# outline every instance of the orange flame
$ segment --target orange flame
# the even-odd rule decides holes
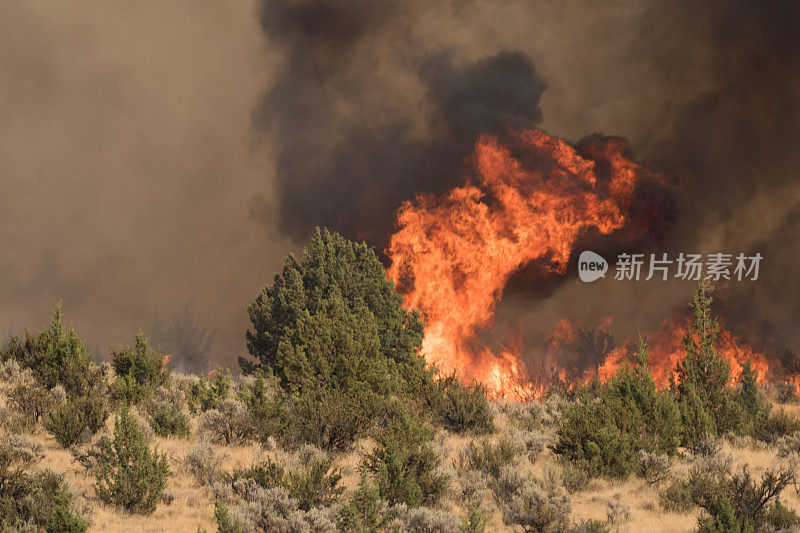
[[[685,313],[677,313],[663,321],[660,330],[654,337],[651,347],[649,361],[656,382],[662,386],[666,385],[677,364],[685,354],[685,348],[683,340],[689,320]],[[770,374],[770,366],[764,353],[756,350],[752,347],[742,338],[730,332],[725,326],[724,321],[719,320],[719,330],[715,345],[716,351],[728,362],[731,372],[731,383],[735,382],[740,376],[743,364],[749,359],[753,368],[758,374],[758,380],[763,383]]]
[[[519,268],[535,260],[546,262],[546,270],[563,275],[578,235],[591,228],[604,235],[623,227],[637,181],[644,175],[666,181],[625,157],[627,142],[618,138],[593,138],[584,149],[585,156],[568,143],[535,130],[514,133],[513,140],[525,153],[519,157],[493,137],[482,137],[477,144],[474,158],[475,180],[439,196],[423,195],[402,205],[397,216],[398,231],[391,238],[388,254],[392,263],[387,273],[404,295],[406,307],[420,310],[427,328],[421,354],[446,373],[455,370],[464,378],[480,380],[493,395],[520,398],[537,393],[521,364],[519,346],[495,353],[480,345],[475,333],[492,322],[495,307],[510,276]]]

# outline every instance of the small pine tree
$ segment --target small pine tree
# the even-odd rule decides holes
[[[381,531],[385,528],[392,516],[387,504],[381,499],[378,488],[368,482],[366,471],[362,471],[358,488],[351,497],[347,505],[341,507],[337,517],[340,530],[364,532]]]
[[[322,385],[343,389],[368,388],[379,394],[398,392],[416,392],[434,384],[419,352],[423,336],[423,326],[418,311],[410,312],[403,307],[403,299],[394,289],[393,282],[386,279],[385,269],[373,250],[365,244],[358,244],[325,229],[318,229],[299,260],[291,255],[287,259],[282,270],[249,306],[248,310],[253,327],[247,331],[247,347],[255,361],[240,358],[239,363],[244,373],[253,373],[260,369],[275,372],[286,391],[299,392]]]
[[[98,497],[106,503],[118,506],[131,513],[150,514],[155,510],[166,486],[167,479],[170,473],[165,454],[160,454],[156,448],[151,450],[138,425],[127,407],[124,405],[116,420],[113,441],[103,440],[95,474],[96,478],[95,490]]]
[[[754,418],[763,411],[764,407],[762,400],[759,396],[757,384],[758,375],[756,370],[752,368],[751,360],[748,358],[743,365],[741,374],[739,378],[739,385],[738,400],[744,413]]]
[[[47,389],[51,389],[58,385],[62,385],[69,396],[81,396],[89,394],[98,382],[98,372],[91,364],[91,355],[72,327],[66,329],[63,323],[60,304],[55,310],[49,326],[36,333],[25,332],[24,341],[12,336],[6,348],[0,351],[0,361],[11,359],[15,360],[24,368],[29,368],[38,382]]]
[[[685,356],[677,365],[672,386],[678,398],[686,430],[685,443],[691,447],[696,443],[695,439],[702,431],[709,430],[716,434],[722,434],[735,430],[741,422],[740,410],[728,386],[730,378],[730,368],[728,362],[714,349],[719,326],[711,311],[713,284],[709,278],[703,278],[690,305],[692,316],[690,324],[683,338]],[[706,422],[709,418],[714,421],[712,427]],[[699,423],[703,428],[695,427]]]
[[[406,503],[410,508],[425,504],[435,503],[445,491],[449,480],[446,475],[437,471],[441,460],[430,445],[434,430],[406,409],[398,413],[396,417],[378,438],[378,444],[372,453],[365,456],[364,465],[366,469],[376,475],[378,491],[382,499],[391,504]]]
[[[683,391],[691,387],[699,388],[707,393],[709,400],[722,395],[730,378],[730,368],[727,362],[716,351],[714,345],[719,327],[716,319],[712,316],[710,307],[713,300],[711,296],[714,287],[710,279],[702,279],[699,284],[698,289],[690,305],[692,317],[689,327],[682,338],[686,352],[684,359],[678,363],[676,370],[678,391]]]
[[[165,384],[169,377],[169,368],[164,357],[159,351],[151,348],[143,333],[139,331],[135,337],[134,348],[117,348],[112,350],[112,364],[117,375],[116,381],[114,382],[113,393],[116,398],[129,404],[137,403],[149,394],[155,387]]]

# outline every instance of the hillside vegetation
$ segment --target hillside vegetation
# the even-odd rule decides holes
[[[264,287],[248,309],[252,325],[246,336],[250,356],[239,360],[240,369],[219,369],[202,376],[179,374],[141,332],[130,345],[111,348],[107,362],[97,363],[57,308],[48,326],[9,340],[0,350],[0,528],[4,531],[298,531],[411,531],[424,532],[535,531],[539,532],[662,531],[744,532],[798,530],[800,501],[796,473],[800,452],[800,405],[773,403],[750,365],[733,381],[727,363],[715,351],[716,322],[710,311],[712,285],[703,281],[691,301],[692,321],[684,339],[685,353],[668,388],[658,389],[648,368],[648,347],[643,339],[633,350],[630,362],[608,380],[554,389],[542,400],[520,403],[489,399],[480,384],[462,382],[454,375],[439,375],[418,355],[424,332],[419,314],[406,310],[372,249],[321,229],[299,258],[290,256],[271,284]]]

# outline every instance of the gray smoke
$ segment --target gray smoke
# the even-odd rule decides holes
[[[633,157],[684,182],[673,224],[636,243],[647,251],[760,251],[765,256],[761,281],[720,288],[718,301],[730,325],[769,341],[776,351],[797,344],[796,264],[800,102],[800,6],[795,2],[612,0],[608,2],[503,0],[423,2],[275,0],[229,3],[143,0],[127,7],[123,17],[117,4],[76,0],[66,5],[13,0],[0,3],[0,122],[0,331],[40,327],[57,302],[92,346],[131,341],[133,332],[150,327],[157,311],[170,318],[191,304],[199,329],[219,331],[206,357],[229,362],[244,351],[245,307],[314,225],[325,225],[382,248],[392,231],[396,207],[419,192],[438,192],[463,182],[476,135],[536,126],[574,143],[595,132],[629,138]],[[557,318],[581,319],[590,330],[610,314],[617,339],[651,330],[692,293],[691,283],[575,283],[528,277],[522,271],[498,308],[497,331],[522,327],[532,343],[546,336]]]
[[[352,0],[339,2],[303,1],[263,1],[261,23],[269,43],[279,46],[284,56],[275,84],[265,96],[256,115],[258,126],[270,132],[270,142],[277,148],[275,185],[279,198],[279,227],[301,242],[315,225],[323,225],[382,248],[387,242],[398,206],[421,192],[440,192],[463,182],[465,164],[480,133],[503,134],[510,128],[530,128],[542,120],[539,102],[546,85],[528,56],[518,51],[501,51],[466,61],[451,50],[433,50],[414,41],[414,25],[423,23],[413,3],[402,5]],[[412,102],[405,89],[419,97]]]

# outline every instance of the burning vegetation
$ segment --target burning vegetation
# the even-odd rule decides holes
[[[49,327],[11,339],[0,353],[0,443],[0,524],[82,533],[95,521],[106,530],[110,521],[145,520],[160,527],[180,513],[195,531],[198,520],[222,532],[295,531],[456,531],[517,530],[560,532],[639,530],[665,510],[682,516],[679,531],[695,522],[701,532],[800,526],[800,518],[777,498],[794,482],[799,456],[800,421],[769,402],[754,354],[734,350],[711,311],[712,282],[703,279],[692,300],[679,345],[666,344],[662,355],[640,338],[629,358],[604,329],[588,332],[561,321],[549,341],[554,359],[564,363],[551,381],[518,381],[514,390],[502,384],[518,361],[508,354],[507,367],[487,370],[506,398],[478,382],[466,383],[457,369],[438,371],[424,359],[424,316],[407,308],[373,249],[320,229],[300,257],[288,256],[283,269],[249,306],[248,357],[240,359],[241,378],[221,369],[204,376],[180,375],[167,358],[140,333],[131,347],[112,347],[110,364],[97,365],[74,330],[66,328],[57,309]],[[746,467],[737,473],[718,451],[723,444],[740,451],[754,446],[773,462],[755,479]],[[608,501],[608,517],[587,516],[579,507],[596,508],[598,484],[610,484],[618,494],[648,492],[648,507],[634,510],[616,496]],[[66,448],[81,467],[68,469],[70,483],[56,470],[27,471],[31,463],[55,464]],[[594,372],[578,370],[585,358],[593,360]],[[662,371],[674,355],[675,366]]]
[[[463,379],[480,381],[495,398],[528,399],[541,397],[553,380],[583,383],[595,375],[605,380],[633,357],[633,338],[618,345],[606,325],[587,331],[563,319],[554,324],[547,342],[535,347],[525,347],[519,335],[510,334],[497,349],[490,347],[481,334],[494,326],[495,309],[513,275],[524,268],[528,285],[563,282],[578,245],[614,251],[636,249],[662,241],[671,224],[679,183],[630,159],[626,140],[614,137],[590,136],[574,146],[533,128],[503,136],[481,136],[471,158],[472,168],[463,185],[440,194],[421,194],[399,207],[396,230],[386,251],[391,261],[387,275],[394,280],[407,308],[419,310],[427,328],[421,352],[429,363],[446,373],[456,371]],[[658,386],[666,386],[683,353],[688,315],[678,310],[664,320],[652,337],[651,364]],[[748,359],[763,380],[773,375],[795,384],[797,379],[749,344],[745,338],[732,332],[721,322],[717,348],[732,370],[731,379],[736,379]]]

